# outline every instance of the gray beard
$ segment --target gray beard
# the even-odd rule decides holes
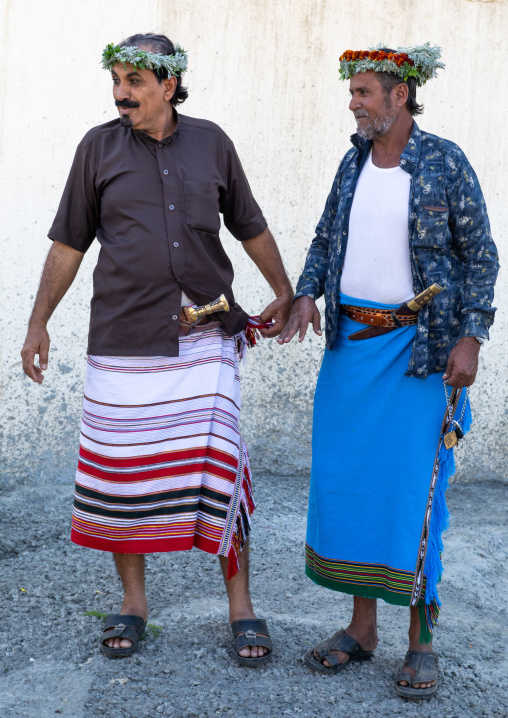
[[[368,125],[362,128],[357,127],[357,133],[363,140],[375,140],[387,133],[391,128],[397,119],[396,115],[390,113],[382,118],[378,117]]]
[[[122,115],[120,118],[120,122],[121,126],[129,128],[133,126],[133,122],[131,118],[127,115]]]
[[[379,116],[368,125],[362,129],[357,127],[357,133],[363,140],[375,140],[387,133],[396,121],[397,117],[396,113],[393,111],[391,102],[388,96],[385,99],[386,114],[382,117]]]

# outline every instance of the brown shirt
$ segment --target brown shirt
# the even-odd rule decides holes
[[[227,228],[239,240],[251,239],[263,232],[267,224],[253,196],[232,142],[216,124],[176,114],[177,127],[171,136],[159,142],[142,132],[122,127],[118,119],[92,129],[79,144],[57,214],[47,236],[85,253],[96,236],[102,247],[95,270],[88,348],[88,354],[129,356],[178,355],[178,329],[182,289],[198,306],[213,301],[224,292],[232,310],[212,315],[220,320],[226,334],[232,335],[244,328],[248,316],[234,300],[232,289],[233,269],[219,238],[220,212]]]

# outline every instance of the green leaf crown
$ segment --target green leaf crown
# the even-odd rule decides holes
[[[154,70],[158,72],[163,69],[167,69],[168,75],[176,77],[184,73],[187,69],[187,63],[188,61],[186,51],[178,45],[175,45],[175,53],[170,55],[165,55],[142,50],[135,46],[125,46],[115,45],[111,43],[107,45],[102,54],[102,65],[104,69],[111,70],[115,64],[120,63],[126,68],[126,63],[130,64],[137,69],[145,69]]]
[[[437,76],[437,69],[444,69],[444,64],[439,61],[441,54],[441,48],[436,46],[431,47],[428,42],[423,45],[404,48],[399,48],[392,52],[384,52],[382,44],[367,51],[355,51],[347,50],[341,55],[339,72],[342,79],[347,80],[356,74],[372,70],[376,72],[387,72],[398,76],[405,81],[410,77],[415,77],[418,86],[422,86],[430,79]]]

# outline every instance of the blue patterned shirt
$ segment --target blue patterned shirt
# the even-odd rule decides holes
[[[498,269],[497,250],[492,238],[485,203],[477,177],[462,150],[452,142],[421,131],[415,122],[409,141],[401,155],[399,166],[411,175],[408,224],[411,270],[415,295],[435,282],[446,288],[419,312],[417,330],[406,375],[422,378],[445,369],[450,351],[462,336],[488,337],[488,330],[493,321],[495,309],[491,306]],[[326,346],[331,350],[335,345],[340,307],[340,283],[348,237],[349,219],[358,177],[373,144],[353,135],[351,139],[354,147],[347,152],[341,162],[298,283],[295,298],[306,295],[316,299],[325,294]]]

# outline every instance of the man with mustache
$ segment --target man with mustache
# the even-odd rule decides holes
[[[52,242],[22,352],[24,372],[40,384],[48,362],[49,338],[45,325],[76,275],[84,254],[97,236],[101,249],[94,276],[86,378],[71,539],[79,545],[112,552],[125,594],[119,613],[107,617],[99,648],[107,657],[123,657],[136,652],[149,615],[144,580],[144,554],[198,548],[219,556],[229,600],[229,616],[234,638],[233,658],[242,665],[257,666],[271,660],[271,643],[265,621],[255,617],[248,588],[248,537],[254,505],[247,451],[239,430],[240,392],[237,355],[254,343],[258,329],[265,337],[276,337],[289,315],[293,293],[276,245],[252,193],[231,140],[215,123],[180,115],[175,108],[188,97],[181,78],[187,66],[186,53],[163,35],[139,34],[104,49],[103,66],[111,72],[113,94],[120,117],[88,132],[78,147],[64,193],[49,236]],[[219,239],[220,215],[277,295],[259,317],[251,319],[235,301],[232,289],[233,269]],[[36,353],[41,366],[33,365]]]
[[[453,446],[470,424],[467,391],[453,393],[447,411],[446,436],[439,437],[449,389],[469,387],[475,381],[479,351],[494,317],[492,299],[498,264],[482,193],[477,179],[463,152],[453,143],[420,130],[413,118],[423,110],[416,100],[416,88],[437,74],[440,51],[428,46],[348,52],[341,57],[341,77],[350,81],[351,109],[358,129],[337,173],[298,285],[291,317],[277,341],[289,342],[298,330],[302,342],[310,322],[320,336],[320,315],[314,300],[324,294],[326,305],[326,349],[315,393],[312,464],[307,534],[306,574],[319,585],[355,596],[350,626],[306,652],[303,659],[311,668],[328,676],[340,672],[350,661],[369,659],[377,645],[376,599],[410,607],[409,650],[395,685],[398,694],[409,699],[428,698],[437,690],[437,655],[432,651],[431,634],[440,607],[436,586],[441,574],[441,533],[446,524],[445,487],[453,468]]]

